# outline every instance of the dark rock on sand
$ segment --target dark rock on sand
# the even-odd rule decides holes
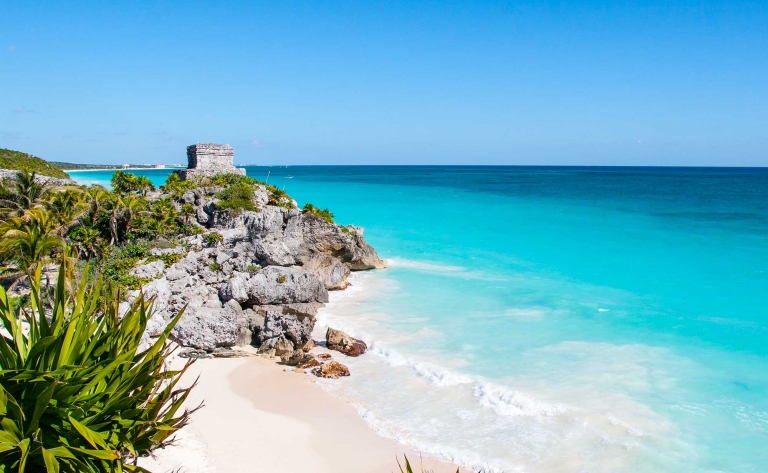
[[[331,361],[323,364],[311,371],[316,376],[324,378],[336,379],[342,376],[350,376],[349,369],[344,365],[335,361]]]
[[[356,357],[364,353],[367,349],[367,345],[362,341],[354,338],[341,331],[329,327],[326,334],[326,347],[329,349],[341,352],[348,356]]]

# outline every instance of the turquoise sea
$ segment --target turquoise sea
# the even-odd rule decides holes
[[[331,208],[338,222],[364,226],[366,238],[389,263],[389,269],[353,274],[351,289],[332,293],[332,303],[318,315],[318,325],[332,324],[368,341],[372,353],[349,361],[352,377],[322,385],[355,405],[366,420],[384,435],[465,465],[509,472],[768,472],[768,169],[543,167],[247,167],[248,175],[282,187],[300,202]],[[108,182],[110,172],[71,172],[81,182]],[[169,170],[140,171],[161,184]]]

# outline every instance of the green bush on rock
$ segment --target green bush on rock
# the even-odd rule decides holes
[[[116,291],[104,299],[100,277],[92,287],[88,285],[87,268],[76,291],[69,290],[67,263],[63,261],[48,315],[40,285],[40,266],[32,279],[29,306],[21,309],[18,317],[5,290],[0,286],[0,319],[7,334],[0,338],[0,472],[146,472],[135,464],[135,459],[167,444],[174,433],[188,423],[190,412],[180,410],[192,387],[180,388],[178,382],[190,363],[179,371],[168,371],[164,365],[173,348],[165,342],[182,314],[177,315],[150,348],[140,350],[142,334],[151,315],[153,302],[139,298],[121,318],[118,313],[119,297]]]
[[[240,214],[244,211],[252,211],[257,210],[256,206],[253,201],[255,184],[250,184],[246,182],[240,182],[227,187],[216,195],[219,200],[216,204],[216,208],[222,210],[228,210],[232,215],[236,216]]]
[[[213,246],[217,243],[223,240],[223,236],[222,234],[218,232],[213,231],[203,235],[203,238],[207,245],[212,246]]]
[[[334,214],[327,209],[321,209],[317,207],[310,203],[306,203],[303,208],[303,213],[315,216],[324,220],[328,223],[334,223]]]

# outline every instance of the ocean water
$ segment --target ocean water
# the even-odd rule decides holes
[[[349,401],[380,432],[416,448],[471,467],[510,472],[768,472],[768,169],[531,167],[247,167],[248,175],[282,187],[300,202],[331,208],[338,222],[364,226],[366,238],[389,263],[388,269],[353,274],[349,290],[331,293],[331,303],[318,314],[318,337],[327,324],[368,341],[371,354],[346,360],[353,375],[340,381],[321,381],[322,386]],[[108,180],[109,172],[71,173],[75,179],[91,182]],[[159,184],[169,171],[148,171]]]

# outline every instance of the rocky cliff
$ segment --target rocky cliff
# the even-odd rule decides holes
[[[185,239],[181,247],[153,252],[175,252],[183,255],[178,262],[167,267],[157,261],[138,266],[131,273],[153,280],[143,287],[144,296],[155,297],[155,313],[150,322],[147,337],[157,336],[177,312],[186,306],[186,311],[172,333],[175,340],[183,346],[208,351],[223,347],[251,344],[270,354],[299,360],[311,347],[310,336],[318,309],[328,302],[328,291],[348,287],[347,276],[353,271],[386,267],[375,251],[364,239],[362,229],[351,226],[340,226],[310,213],[302,212],[290,198],[277,205],[270,205],[268,189],[260,185],[255,187],[253,198],[257,210],[238,213],[217,209],[216,188],[200,188],[187,192],[175,199],[176,205],[192,204],[197,224],[222,236],[215,238],[199,235]],[[133,291],[128,301],[138,296],[139,291]]]

